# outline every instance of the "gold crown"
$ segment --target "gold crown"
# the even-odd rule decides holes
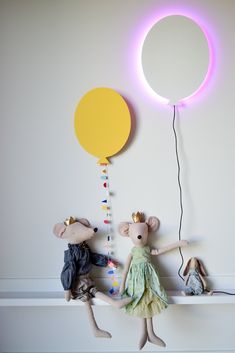
[[[144,220],[144,214],[140,212],[135,212],[137,213],[132,213],[132,218],[134,222],[135,223],[139,223],[144,222],[145,218]]]
[[[70,225],[78,221],[74,218],[70,216],[70,217],[65,220],[64,223],[66,226]]]

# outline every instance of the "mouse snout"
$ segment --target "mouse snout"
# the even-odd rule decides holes
[[[93,229],[95,233],[98,231],[98,228],[96,227]]]
[[[138,235],[137,238],[140,239],[143,237],[140,235]]]

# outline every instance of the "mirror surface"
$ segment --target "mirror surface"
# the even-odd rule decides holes
[[[207,77],[210,64],[210,53],[209,44],[206,36],[198,24],[188,17],[180,15],[172,15],[163,18],[154,24],[147,34],[143,43],[141,58],[143,73],[144,77],[148,84],[156,94],[167,99],[169,103],[176,104],[195,94],[201,89],[205,82]]]

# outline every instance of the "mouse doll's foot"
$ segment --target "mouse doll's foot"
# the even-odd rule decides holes
[[[65,289],[64,294],[66,301],[70,301],[70,300],[72,297],[71,290],[66,290]]]
[[[101,292],[97,292],[95,295],[95,297],[100,299],[115,307],[120,309],[121,308],[130,303],[133,299],[130,297],[125,298],[118,300],[116,300],[105,294]]]
[[[148,338],[147,327],[147,323],[145,318],[141,319],[141,337],[139,343],[139,350],[140,350],[144,347],[146,343]]]
[[[109,332],[102,330],[98,328],[94,330],[94,336],[100,338],[111,338],[112,336]]]
[[[128,298],[124,298],[119,300],[115,300],[114,305],[116,307],[120,309],[121,308],[122,308],[131,302],[132,302],[133,299],[130,297],[126,297]]]
[[[213,290],[210,290],[206,292],[207,295],[212,296],[213,294]]]
[[[150,338],[148,335],[148,340],[149,342],[159,346],[162,347],[166,347],[166,345],[164,341],[162,339],[155,335],[151,335]]]
[[[140,351],[143,347],[144,347],[147,341],[148,337],[147,332],[143,334],[139,342],[139,347],[138,347]]]

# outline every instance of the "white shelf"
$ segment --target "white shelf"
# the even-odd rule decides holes
[[[78,306],[85,305],[79,300],[72,300],[67,303],[63,296],[63,292],[0,292],[0,307],[22,307],[53,306]],[[214,304],[235,304],[235,296],[228,295],[224,294],[219,294],[194,296],[186,296],[182,295],[180,291],[167,291],[169,300],[169,304],[177,305]],[[108,304],[98,299],[94,299],[93,302],[94,305],[108,305]],[[229,290],[229,292],[235,293],[235,290]]]
[[[209,295],[205,294],[201,295],[188,296],[182,295],[182,293],[178,291],[167,291],[170,304],[181,305],[205,304],[235,304],[235,295],[231,295],[220,293],[214,293],[213,295]],[[227,292],[231,293],[235,293],[235,290],[228,290]]]

